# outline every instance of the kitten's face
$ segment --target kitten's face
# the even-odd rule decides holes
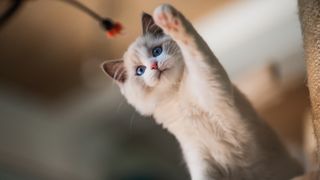
[[[178,46],[169,36],[165,35],[161,29],[155,24],[151,16],[147,14],[143,14],[142,18],[143,30],[143,35],[137,38],[137,40],[131,44],[124,56],[124,60],[122,61],[104,62],[103,67],[104,71],[110,76],[115,79],[123,95],[127,98],[128,102],[134,106],[140,113],[147,115],[151,115],[158,102],[166,96],[170,95],[176,90],[181,79],[184,67],[182,55]]]

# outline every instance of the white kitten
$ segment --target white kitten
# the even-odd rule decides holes
[[[205,42],[198,34],[188,20],[179,12],[170,5],[162,5],[154,11],[153,18],[147,14],[143,14],[142,20],[143,28],[143,35],[136,40],[127,50],[122,61],[105,62],[102,67],[108,75],[115,79],[122,93],[126,98],[141,114],[154,116],[155,120],[166,128],[176,137],[180,144],[191,175],[192,180],[227,179],[250,179],[254,180],[261,179],[284,180],[295,176],[302,172],[300,167],[289,155],[272,130],[258,116],[246,99],[231,83],[225,71]]]

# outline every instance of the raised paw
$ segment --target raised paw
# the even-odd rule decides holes
[[[163,29],[165,33],[171,36],[175,39],[179,39],[186,34],[186,26],[183,17],[180,13],[180,12],[170,5],[166,4],[165,4],[158,7],[154,10],[153,17],[155,21],[155,23]]]

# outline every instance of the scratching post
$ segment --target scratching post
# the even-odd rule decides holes
[[[312,116],[313,126],[317,143],[317,157],[318,167],[319,169],[320,157],[320,147],[319,149],[320,143],[320,0],[298,0],[300,20],[303,33],[304,44],[305,54],[305,59],[307,70],[308,85],[310,96],[312,112]]]

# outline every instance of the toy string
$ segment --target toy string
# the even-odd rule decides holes
[[[114,37],[121,33],[122,28],[121,24],[117,22],[113,22],[111,19],[102,17],[94,11],[86,6],[80,2],[76,0],[57,0],[59,1],[67,3],[75,8],[80,10],[99,22],[107,33],[108,38],[109,37]],[[0,13],[0,29],[7,22],[12,18],[25,2],[29,2],[26,0],[11,0],[11,4],[10,7],[1,15]]]
[[[4,26],[15,14],[21,7],[23,3],[23,0],[11,0],[11,5],[9,7],[4,13],[0,15],[0,28]]]
[[[67,3],[80,10],[93,18],[99,22],[108,33],[110,37],[115,36],[120,32],[122,28],[120,24],[118,23],[114,23],[111,19],[102,17],[94,11],[89,8],[80,2],[76,0],[58,0]]]
[[[75,0],[59,0],[64,2],[67,3],[68,3],[76,8],[81,10],[86,13],[86,14],[90,16],[98,21],[103,21],[105,18],[102,17],[98,14],[80,2]]]

